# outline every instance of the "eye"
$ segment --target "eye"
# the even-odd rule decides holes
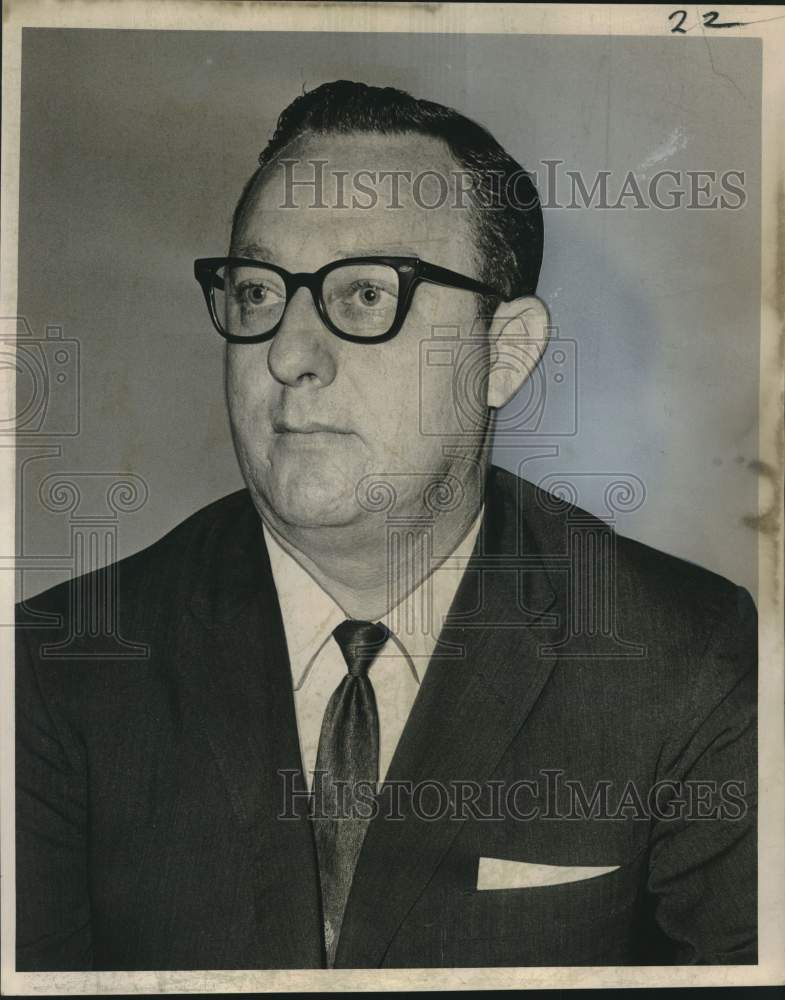
[[[269,306],[277,303],[280,299],[280,295],[277,290],[263,283],[247,281],[239,285],[236,289],[236,296],[242,306],[254,307]]]
[[[391,292],[379,284],[370,280],[355,281],[350,288],[351,296],[364,307],[372,308],[388,304],[388,300],[394,297]]]

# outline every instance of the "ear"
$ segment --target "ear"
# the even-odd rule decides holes
[[[527,296],[499,305],[494,315],[489,332],[491,354],[488,384],[488,407],[497,408],[504,406],[518,391],[535,369],[546,348],[549,334],[549,315],[546,305],[536,296]]]

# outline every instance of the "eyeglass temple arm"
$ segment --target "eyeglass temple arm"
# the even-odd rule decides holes
[[[506,295],[498,289],[491,286],[437,265],[421,261],[421,276],[434,283],[441,284],[449,287],[460,288],[481,294],[498,296],[506,300]]]

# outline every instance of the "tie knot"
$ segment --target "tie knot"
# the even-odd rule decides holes
[[[350,674],[355,677],[365,676],[374,660],[389,637],[390,631],[382,623],[350,619],[343,622],[335,628],[333,635],[342,652]]]

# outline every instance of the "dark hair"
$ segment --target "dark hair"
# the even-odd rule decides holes
[[[326,83],[296,98],[279,116],[274,134],[259,157],[259,167],[246,184],[234,212],[232,232],[237,228],[246,201],[259,175],[285,146],[302,135],[337,133],[421,134],[443,140],[460,168],[472,176],[472,215],[476,234],[480,279],[505,291],[507,300],[535,292],[542,259],[543,223],[539,197],[530,175],[510,156],[485,128],[446,106],[415,98],[403,91],[389,87],[382,88],[344,80]],[[487,317],[500,301],[482,300],[481,307]]]

